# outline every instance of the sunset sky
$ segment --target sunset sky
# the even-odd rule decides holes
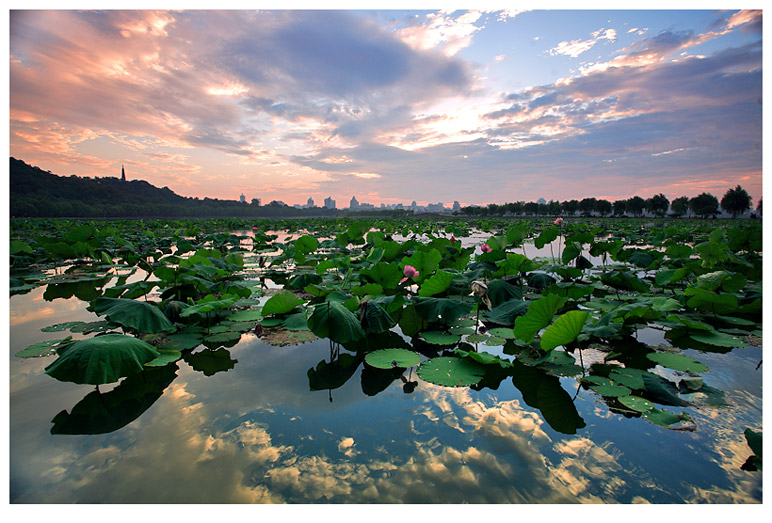
[[[459,202],[463,205],[593,197],[612,200],[663,193],[670,199],[710,192],[720,199],[728,188],[741,184],[758,203],[762,186],[762,16],[757,11],[450,11],[294,11],[10,11],[10,156],[62,175],[119,176],[122,163],[129,179],[142,179],[185,196],[279,200],[292,204],[333,197],[342,208],[354,194],[361,203]]]

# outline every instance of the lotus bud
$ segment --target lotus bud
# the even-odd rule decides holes
[[[404,269],[404,273],[405,277],[410,278],[414,278],[418,276],[419,275],[419,271],[415,269],[415,267],[409,265],[405,265]]]
[[[484,253],[488,253],[492,251],[492,248],[487,244],[483,244],[481,247],[481,251]]]

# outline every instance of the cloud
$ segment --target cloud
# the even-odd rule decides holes
[[[603,40],[616,41],[616,31],[613,29],[601,29],[592,33],[593,39],[584,40],[562,41],[555,47],[547,51],[552,55],[566,55],[575,58],[595,46],[599,41]]]

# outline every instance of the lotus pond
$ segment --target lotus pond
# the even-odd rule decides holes
[[[11,220],[10,257],[10,502],[15,503],[758,503],[762,502],[762,241],[759,221],[713,221],[568,218],[564,219],[363,219],[123,221]]]

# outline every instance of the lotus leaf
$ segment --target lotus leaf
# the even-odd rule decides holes
[[[648,359],[660,365],[674,370],[687,372],[705,372],[709,370],[709,368],[703,364],[685,355],[661,352],[646,355]]]
[[[15,357],[26,358],[46,356],[49,356],[55,353],[58,346],[69,343],[73,336],[69,336],[66,338],[40,342],[33,344],[22,350],[15,353]]]
[[[311,331],[317,336],[321,338],[330,338],[332,341],[343,344],[349,343],[364,338],[366,334],[357,317],[341,303],[336,301],[330,301],[315,306],[312,313],[308,319],[308,325]]]
[[[91,304],[94,311],[97,315],[105,315],[109,321],[142,333],[154,333],[175,330],[174,326],[157,306],[149,302],[139,301],[122,298],[111,298],[99,297]]]
[[[585,311],[569,311],[556,319],[544,332],[541,336],[540,346],[542,350],[549,351],[558,346],[565,345],[575,340],[582,330],[583,326],[590,314]]]
[[[556,296],[551,293],[539,299],[529,302],[527,314],[516,318],[514,328],[514,335],[519,339],[527,343],[531,342],[539,331],[549,325],[554,315],[566,302],[568,298]]]
[[[211,376],[218,372],[224,371],[226,372],[235,366],[238,361],[231,359],[229,351],[223,347],[216,350],[206,349],[199,352],[185,355],[184,360],[195,370],[203,373],[207,376]]]
[[[437,357],[422,362],[417,371],[419,377],[428,382],[438,385],[451,387],[470,386],[480,381],[485,374],[485,370],[483,366],[466,358],[448,357]]]
[[[654,409],[654,405],[650,401],[643,398],[636,396],[628,395],[626,396],[622,396],[618,398],[619,402],[626,407],[638,412],[645,413],[652,411]]]
[[[427,298],[415,297],[413,301],[416,312],[422,317],[429,322],[439,322],[448,325],[455,325],[455,321],[471,311],[475,307],[473,303],[459,301],[454,299],[444,298]]]
[[[600,394],[604,396],[615,397],[625,396],[630,394],[631,390],[625,386],[617,385],[603,384],[605,385],[595,385],[590,387]]]
[[[396,348],[382,349],[369,353],[364,357],[367,364],[380,369],[405,368],[412,367],[420,363],[420,356],[416,353],[410,350]]]
[[[424,297],[430,297],[445,292],[450,286],[453,279],[453,275],[439,269],[435,274],[423,281],[419,290],[419,296]]]
[[[290,291],[280,291],[267,300],[263,307],[262,312],[263,316],[268,316],[274,314],[286,314],[305,302]]]
[[[428,343],[436,345],[453,345],[457,343],[461,340],[460,336],[437,331],[429,331],[421,333],[421,337]]]
[[[96,385],[116,382],[122,377],[142,371],[145,364],[159,356],[159,352],[149,344],[134,337],[118,334],[109,334],[77,341],[69,345],[54,362],[45,368],[45,373],[61,381],[66,381],[82,384],[92,384]]]

